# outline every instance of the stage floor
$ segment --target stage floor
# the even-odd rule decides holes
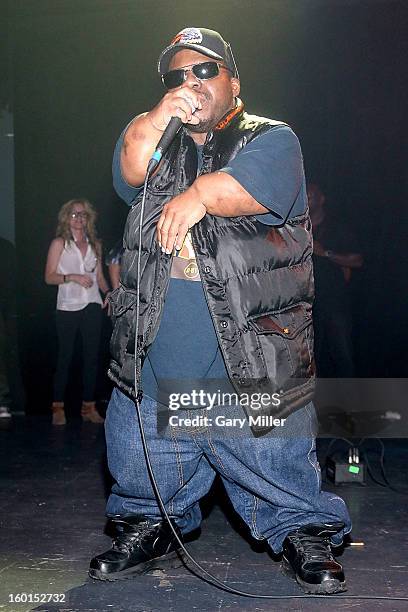
[[[382,487],[369,480],[367,486],[351,485],[335,488],[347,502],[353,521],[352,541],[365,543],[362,547],[346,546],[340,558],[346,572],[348,591],[339,598],[315,598],[271,600],[249,599],[224,592],[200,580],[183,567],[168,571],[156,571],[151,575],[114,583],[94,582],[87,577],[89,558],[110,547],[110,539],[104,533],[104,507],[110,484],[106,468],[103,427],[71,420],[66,427],[53,429],[47,416],[29,417],[15,416],[11,423],[0,423],[0,483],[1,487],[0,510],[0,612],[30,611],[133,612],[174,611],[181,612],[226,610],[231,611],[323,611],[355,608],[359,610],[408,610],[408,601],[356,600],[349,596],[365,595],[389,597],[408,597],[408,495]],[[188,543],[188,549],[205,568],[235,588],[262,594],[298,596],[303,594],[294,581],[282,574],[279,561],[269,555],[264,545],[250,539],[226,500],[222,487],[218,484],[204,502],[204,519],[200,538]],[[407,440],[385,440],[387,476],[393,485],[408,492]],[[65,594],[65,603],[29,603],[30,595],[43,594]],[[377,453],[369,453],[377,478],[381,478]],[[324,462],[328,439],[319,442],[319,458]],[[15,603],[16,595],[25,593],[27,603]],[[376,443],[373,439],[367,447],[375,449]],[[324,489],[333,490],[332,486],[325,483]]]

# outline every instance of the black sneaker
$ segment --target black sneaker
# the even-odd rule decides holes
[[[130,515],[110,519],[117,535],[113,540],[112,548],[104,553],[93,558],[90,563],[89,576],[94,579],[112,581],[124,579],[137,575],[141,575],[155,569],[181,566],[182,564],[176,552],[179,546],[170,527],[165,520],[155,521],[139,515]],[[181,538],[179,530],[174,522],[172,523]]]
[[[332,524],[309,524],[289,533],[283,542],[283,554],[282,565],[284,572],[294,577],[298,583],[306,593],[327,595],[347,590],[342,566],[334,558],[330,546],[330,537],[334,534],[339,532],[344,526],[342,522]]]

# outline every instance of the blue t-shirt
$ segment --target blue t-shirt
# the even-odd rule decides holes
[[[195,257],[190,234],[188,234],[181,252],[173,258],[168,289],[159,330],[146,358],[142,372],[142,388],[145,394],[165,404],[169,393],[189,391],[193,388],[202,387],[202,380],[227,380],[228,378],[211,317],[207,305]],[[197,174],[201,170],[203,158],[203,146],[197,146],[198,161]],[[184,386],[180,386],[182,380]]]
[[[173,258],[172,271],[159,330],[143,366],[142,377],[142,388],[145,394],[158,399],[160,390],[164,388],[160,381],[187,380],[191,383],[205,379],[215,379],[227,381],[228,377],[212,320],[208,308],[191,244],[187,244],[180,254],[181,258]],[[301,149],[297,137],[288,126],[280,126],[255,138],[242,149],[222,170],[238,181],[245,190],[270,211],[256,216],[259,222],[270,225],[281,225],[288,219],[303,213],[306,208],[306,190]],[[123,132],[116,145],[113,161],[113,178],[115,191],[130,206],[139,194],[141,187],[131,187],[122,176],[120,166],[120,155],[124,134]],[[202,161],[202,147],[197,147],[199,169]]]

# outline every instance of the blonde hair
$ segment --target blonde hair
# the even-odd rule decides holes
[[[58,222],[56,232],[56,237],[61,237],[66,242],[70,242],[73,238],[70,227],[71,216],[74,205],[79,204],[83,205],[84,210],[87,214],[87,218],[85,232],[92,247],[96,252],[98,242],[95,225],[97,214],[91,203],[86,199],[79,198],[77,199],[72,199],[63,204],[58,214]]]

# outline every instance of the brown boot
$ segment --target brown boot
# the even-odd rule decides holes
[[[104,420],[99,414],[96,409],[96,405],[95,402],[87,402],[83,401],[81,411],[81,415],[84,422],[90,422],[98,424],[103,424]]]
[[[57,426],[64,425],[66,424],[66,420],[64,408],[64,402],[53,402],[51,407],[52,413],[53,411],[52,420],[52,424]]]

